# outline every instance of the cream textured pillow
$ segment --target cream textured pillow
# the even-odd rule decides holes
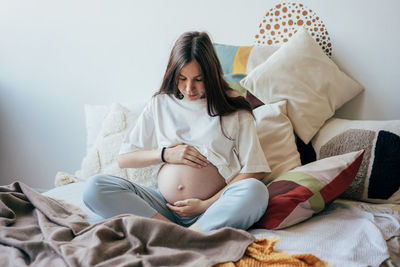
[[[110,107],[111,106],[103,105],[97,105],[85,104],[84,108],[85,112],[86,126],[87,138],[86,142],[87,146],[86,145],[87,153],[88,153],[93,146],[100,131],[104,120],[109,111]]]
[[[286,105],[287,101],[283,100],[276,103],[263,105],[253,110],[256,122],[257,132],[263,151],[271,169],[271,172],[264,178],[263,182],[266,183],[288,171],[301,165],[300,156],[297,149],[292,125],[287,115]]]
[[[97,137],[102,128],[103,122],[105,118],[110,111],[111,105],[103,105],[85,104],[84,109],[85,113],[86,125],[87,136],[87,140],[86,144],[87,152],[89,152],[94,145]],[[126,107],[135,114],[140,114],[146,104],[148,100],[139,100],[128,103],[124,103],[121,105]]]
[[[292,123],[295,131],[300,138],[307,144],[328,118],[334,115],[335,110],[354,97],[363,90],[362,86],[342,72],[330,58],[323,52],[321,48],[308,33],[306,29],[301,28],[291,39],[273,54],[262,64],[257,67],[251,72],[241,81],[241,85],[244,87],[264,103],[272,103],[277,101],[286,99],[288,102],[287,106],[288,116]]]
[[[155,171],[159,169],[155,166],[143,168],[138,168],[120,169],[118,166],[118,157],[120,148],[125,136],[128,132],[135,124],[140,113],[135,113],[119,104],[117,103],[111,105],[109,111],[105,117],[100,131],[93,146],[90,148],[88,153],[82,161],[81,170],[77,171],[76,175],[79,179],[84,180],[96,174],[100,173],[109,174],[121,177],[143,185],[155,188],[156,186],[156,180],[154,179]]]

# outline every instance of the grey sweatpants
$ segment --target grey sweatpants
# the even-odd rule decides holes
[[[109,175],[100,174],[90,178],[87,182],[83,196],[83,200],[87,207],[102,217],[107,218],[117,215],[127,213],[147,217],[152,217],[158,213],[178,224],[187,227],[196,222],[204,232],[221,228],[226,226],[246,230],[261,218],[267,208],[269,196],[266,186],[261,182],[254,178],[250,178],[238,181],[228,186],[223,192],[219,199],[212,204],[204,213],[193,217],[182,217],[170,210],[166,205],[167,201],[164,199],[159,190],[136,184],[122,178]]]

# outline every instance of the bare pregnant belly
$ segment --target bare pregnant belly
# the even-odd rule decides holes
[[[212,196],[226,185],[224,178],[219,173],[216,167],[210,164],[209,166],[201,168],[195,168],[187,165],[173,164],[165,164],[160,170],[158,174],[158,187],[161,193],[168,202],[172,204],[177,201],[191,198],[206,199]]]

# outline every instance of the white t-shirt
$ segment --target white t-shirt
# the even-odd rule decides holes
[[[229,139],[221,131],[220,116],[210,117],[207,111],[207,103],[206,99],[191,101],[185,99],[179,100],[174,95],[160,94],[151,99],[140,116],[135,126],[126,137],[121,146],[120,155],[139,150],[150,150],[174,146],[180,144],[187,144],[193,146],[215,166],[228,183],[239,173],[248,173],[267,172],[271,171],[261,148],[257,134],[253,117],[248,111],[241,110],[226,116],[222,116],[222,121],[224,132]]]

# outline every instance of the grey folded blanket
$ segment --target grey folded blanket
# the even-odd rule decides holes
[[[91,225],[69,207],[56,200],[43,196],[19,181],[7,186],[0,186],[0,258],[1,266],[25,266],[29,265],[40,266],[135,266],[212,266],[219,263],[239,260],[243,255],[247,247],[254,241],[254,237],[247,232],[230,228],[225,228],[207,233],[198,233],[175,224],[126,214],[114,217],[93,225]]]

